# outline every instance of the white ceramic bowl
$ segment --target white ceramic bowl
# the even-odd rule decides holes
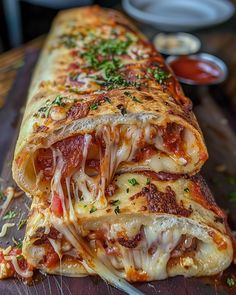
[[[129,15],[142,22],[153,25],[159,29],[165,31],[188,31],[218,24],[227,20],[234,14],[234,6],[230,1],[226,0],[123,0],[123,8]]]
[[[182,32],[178,32],[180,33],[160,33],[155,36],[153,40],[154,45],[157,50],[161,53],[168,55],[182,55],[193,54],[199,51],[201,44],[200,39],[195,36],[191,34]]]

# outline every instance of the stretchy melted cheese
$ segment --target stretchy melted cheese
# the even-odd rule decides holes
[[[201,177],[197,176],[191,179],[180,179],[176,181],[160,181],[147,178],[145,175],[125,173],[115,178],[112,184],[116,189],[110,198],[107,209],[95,210],[93,206],[87,206],[84,200],[71,200],[67,209],[68,214],[61,218],[53,216],[42,198],[34,200],[31,217],[28,223],[23,249],[23,253],[31,265],[50,273],[62,273],[69,276],[77,276],[97,273],[101,267],[96,267],[98,262],[115,275],[130,281],[143,281],[158,280],[177,275],[192,276],[202,276],[215,274],[225,269],[231,263],[233,253],[232,244],[225,226],[225,217],[222,211],[217,207]],[[136,179],[135,185],[130,184],[129,179]],[[55,255],[53,263],[50,256]]]
[[[180,176],[184,174],[193,174],[198,171],[208,156],[201,132],[194,116],[190,100],[183,95],[180,85],[164,63],[163,59],[152,46],[123,16],[116,12],[95,7],[71,10],[59,14],[55,21],[44,48],[32,81],[27,104],[15,152],[13,167],[14,178],[20,187],[32,195],[48,192],[53,199],[55,193],[59,194],[61,182],[66,182],[80,191],[88,204],[96,201],[97,208],[105,208],[107,203],[105,189],[117,172],[150,170],[156,173],[174,173]]]
[[[28,266],[25,276],[35,267],[45,272],[75,276],[80,276],[97,274],[110,283],[130,294],[142,294],[126,281],[149,281],[177,275],[192,276],[213,275],[225,269],[232,261],[233,249],[224,214],[216,205],[200,176],[192,176],[198,172],[208,156],[201,132],[194,116],[190,100],[183,95],[180,85],[153,47],[126,18],[117,12],[96,7],[90,7],[61,12],[55,21],[44,48],[32,81],[13,161],[13,176],[19,186],[34,198],[22,251]],[[0,267],[5,268],[8,257],[4,255]]]

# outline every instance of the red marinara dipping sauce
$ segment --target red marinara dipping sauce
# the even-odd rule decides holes
[[[204,59],[199,56],[181,56],[168,63],[178,78],[183,79],[183,82],[194,82],[191,84],[210,84],[220,80],[224,77],[224,73],[222,69],[218,65],[212,61]]]

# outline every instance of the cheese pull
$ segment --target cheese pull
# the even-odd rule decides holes
[[[187,277],[193,277],[215,275],[228,267],[233,259],[233,246],[225,215],[217,206],[201,176],[197,176],[186,179],[160,181],[140,173],[125,173],[115,177],[112,183],[114,187],[110,195],[107,209],[101,209],[88,205],[82,200],[71,199],[72,210],[67,210],[67,215],[59,217],[52,214],[45,197],[35,198],[31,209],[32,213],[28,222],[25,238],[23,244],[23,253],[31,265],[45,272],[74,276],[92,275],[97,274],[109,281],[106,276],[109,270],[118,279],[122,278],[130,282],[160,280],[179,275]],[[52,264],[51,254],[54,258]],[[112,278],[111,283],[115,285]]]

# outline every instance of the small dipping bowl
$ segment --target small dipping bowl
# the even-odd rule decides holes
[[[167,63],[176,75],[178,80],[183,83],[190,85],[211,85],[218,84],[222,82],[226,79],[228,72],[227,67],[223,61],[213,55],[205,53],[198,53],[200,54],[181,56],[169,56],[166,60]]]
[[[200,40],[195,36],[191,34],[187,33],[179,32],[181,33],[160,33],[155,36],[153,42],[156,49],[161,53],[167,55],[184,55],[193,54],[199,51],[201,44]]]

